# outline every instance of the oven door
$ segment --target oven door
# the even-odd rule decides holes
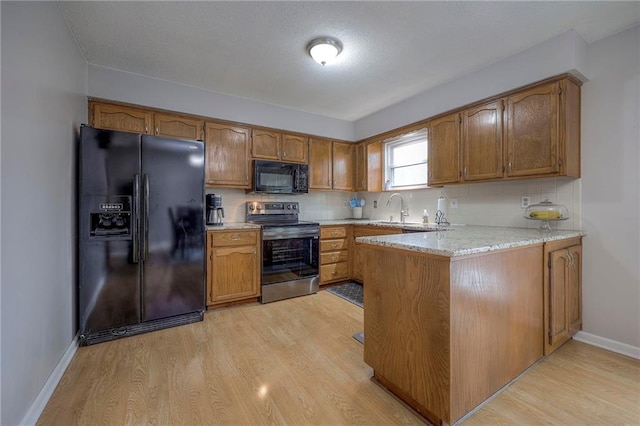
[[[317,236],[310,236],[292,237],[280,239],[263,239],[263,258],[261,284],[265,286],[308,278],[317,277],[319,272],[318,249],[319,251],[319,237]]]

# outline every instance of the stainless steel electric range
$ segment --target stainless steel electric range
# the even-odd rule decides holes
[[[299,202],[246,202],[246,222],[262,225],[262,247],[261,302],[266,303],[289,298],[316,293],[319,288],[319,223],[299,221]]]

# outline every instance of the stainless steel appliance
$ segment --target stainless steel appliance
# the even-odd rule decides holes
[[[222,199],[221,195],[209,194],[206,197],[207,219],[207,225],[219,226],[223,225],[224,212],[224,208],[222,206]]]
[[[259,193],[294,194],[308,193],[308,183],[309,179],[308,172],[308,164],[303,164],[258,160],[254,160],[253,166],[254,175],[252,192]]]
[[[79,151],[79,315],[81,344],[86,345],[153,330],[202,320],[205,300],[204,213],[204,142],[168,139],[147,135],[102,130],[82,126]]]
[[[262,250],[263,256],[261,278],[261,302],[265,303],[288,298],[316,293],[319,288],[319,224],[311,222],[302,222],[298,220],[299,212],[299,204],[295,202],[246,202],[246,222],[260,224],[262,228]]]

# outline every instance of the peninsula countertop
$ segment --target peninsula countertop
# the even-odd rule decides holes
[[[481,226],[452,226],[429,232],[422,232],[379,236],[361,237],[356,238],[357,242],[367,244],[394,248],[449,257],[462,256],[536,244],[565,239],[579,237],[586,235],[583,231],[573,230],[540,231],[536,229]]]

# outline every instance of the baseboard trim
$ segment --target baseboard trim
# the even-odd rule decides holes
[[[45,407],[74,356],[79,346],[78,334],[76,334],[69,346],[43,386],[20,424],[21,425],[35,425],[37,422]]]
[[[573,336],[574,340],[589,344],[598,347],[614,352],[637,359],[640,359],[640,347],[633,346],[628,344],[616,341],[581,331],[580,331]]]

